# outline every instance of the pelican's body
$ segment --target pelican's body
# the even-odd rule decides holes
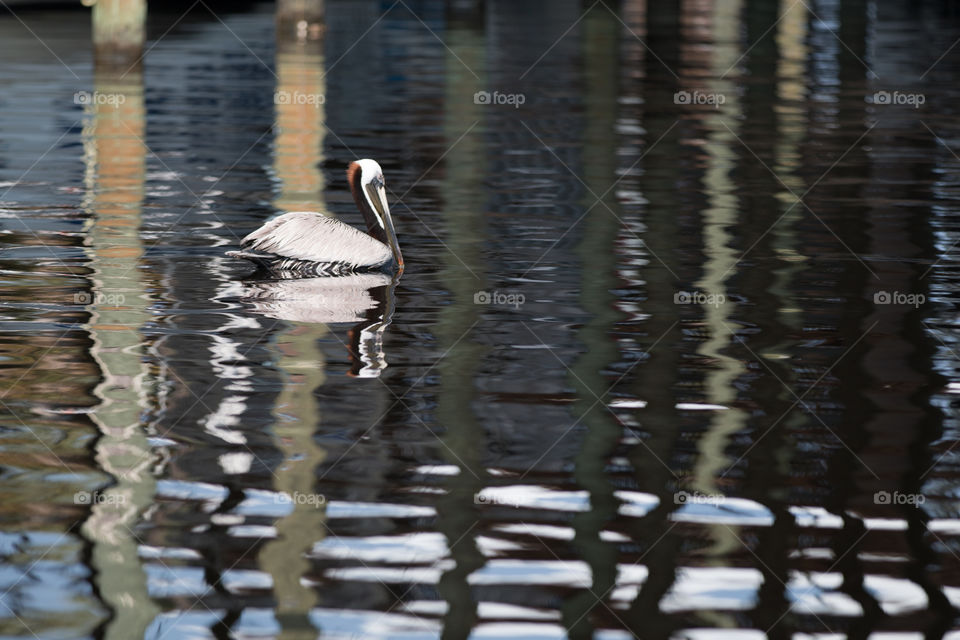
[[[230,251],[227,255],[247,259],[275,274],[301,276],[333,276],[372,271],[403,271],[403,262],[385,195],[382,171],[376,161],[365,159],[351,163],[347,175],[353,197],[365,219],[368,234],[325,215],[313,212],[294,212],[281,215],[248,235],[241,242],[241,251]]]

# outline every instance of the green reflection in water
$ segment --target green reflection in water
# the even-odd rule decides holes
[[[619,207],[610,184],[616,179],[618,137],[616,133],[617,103],[619,85],[618,40],[621,24],[612,12],[600,6],[588,12],[583,22],[584,73],[586,110],[582,143],[583,155],[581,165],[588,190],[580,204],[590,210],[583,222],[582,237],[576,252],[582,261],[581,307],[591,315],[577,335],[586,350],[572,366],[568,382],[576,389],[575,420],[584,427],[580,449],[574,461],[574,476],[578,485],[589,492],[589,510],[575,515],[572,522],[574,533],[573,545],[592,571],[592,586],[588,589],[579,591],[562,605],[563,622],[571,638],[591,638],[595,628],[590,613],[609,597],[617,578],[617,546],[601,540],[600,535],[606,524],[616,516],[618,504],[605,470],[609,456],[621,436],[621,428],[606,407],[609,383],[602,372],[618,360],[618,351],[610,332],[620,315],[614,310],[617,255],[613,248],[621,228]],[[566,437],[581,437],[579,429]],[[598,204],[594,194],[604,196]]]
[[[451,19],[445,36],[449,51],[446,60],[446,103],[444,127],[445,141],[449,149],[444,162],[445,177],[440,188],[448,251],[444,252],[440,278],[451,294],[452,303],[440,311],[436,333],[440,350],[446,354],[436,368],[440,375],[436,415],[442,429],[440,453],[460,470],[446,485],[447,493],[438,500],[437,528],[446,538],[455,566],[441,576],[437,590],[447,604],[442,633],[444,640],[467,638],[477,622],[477,606],[466,578],[485,564],[485,560],[475,543],[479,515],[473,499],[483,486],[484,432],[472,409],[475,400],[474,377],[487,348],[472,341],[470,334],[480,318],[480,308],[474,302],[474,293],[484,288],[484,264],[478,239],[486,236],[482,213],[476,204],[484,201],[482,139],[475,135],[464,135],[477,121],[478,110],[468,98],[484,87],[467,68],[480,72],[483,68],[483,39],[475,21]]]
[[[748,417],[746,412],[732,406],[738,393],[733,383],[747,370],[740,360],[725,353],[733,341],[737,325],[732,319],[736,306],[729,294],[727,280],[734,276],[741,252],[730,245],[733,239],[730,229],[738,223],[738,204],[731,175],[735,160],[729,149],[737,143],[740,108],[733,81],[720,79],[737,61],[741,55],[737,33],[741,3],[732,1],[716,8],[712,20],[714,49],[709,90],[725,97],[724,103],[703,116],[703,123],[708,132],[704,151],[707,163],[703,182],[708,204],[703,212],[702,228],[704,264],[702,277],[695,285],[707,297],[702,309],[709,338],[699,347],[698,352],[713,362],[704,382],[706,403],[724,408],[710,412],[709,425],[697,445],[699,454],[694,470],[693,488],[706,496],[719,497],[723,492],[716,477],[730,462],[724,452],[731,436],[743,428]],[[736,534],[723,523],[711,527],[714,544],[706,553],[722,557],[739,546]]]

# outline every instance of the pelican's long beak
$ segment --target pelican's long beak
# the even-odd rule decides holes
[[[384,184],[380,181],[376,181],[365,186],[367,199],[378,216],[387,236],[388,244],[393,254],[398,269],[402,271],[404,267],[404,263],[399,246],[397,236],[390,213],[389,206],[387,202]]]

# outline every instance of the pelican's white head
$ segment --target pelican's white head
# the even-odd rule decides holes
[[[403,269],[403,262],[385,193],[385,183],[380,165],[373,159],[361,159],[351,163],[348,169],[348,180],[357,206],[365,216],[369,233],[390,247],[398,267]]]
[[[381,228],[386,229],[384,212],[389,212],[385,197],[385,185],[382,170],[379,164],[371,159],[362,159],[355,162],[360,167],[360,184],[363,193],[372,207],[378,223]]]

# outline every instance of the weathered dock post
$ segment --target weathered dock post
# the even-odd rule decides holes
[[[147,5],[146,0],[84,0],[85,6],[92,6],[92,38],[96,65],[102,68],[103,65],[129,67],[140,63],[142,56],[146,33],[145,29]]]
[[[278,52],[283,44],[301,42],[308,40],[319,41],[325,27],[325,0],[277,0],[276,9],[277,46]]]

